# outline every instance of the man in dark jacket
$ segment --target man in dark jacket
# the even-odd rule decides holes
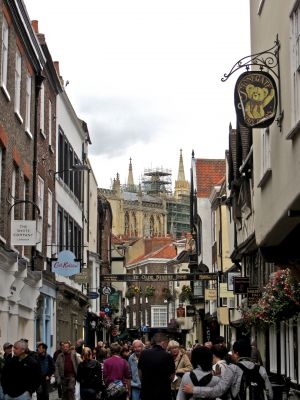
[[[37,399],[40,400],[49,400],[49,393],[50,379],[53,374],[54,374],[55,370],[55,366],[54,362],[52,358],[48,353],[47,355],[47,350],[48,346],[44,343],[39,343],[38,348],[38,361],[40,365],[41,369],[41,377],[42,381],[40,386],[37,391]]]
[[[6,400],[11,400],[17,397],[21,400],[28,400],[41,384],[41,372],[39,363],[36,359],[28,354],[28,345],[25,341],[19,340],[14,345],[14,356],[6,362],[3,369],[1,381],[4,393],[6,396]]]
[[[168,344],[168,339],[166,335],[162,333],[156,333],[152,340],[153,345],[151,349],[144,350],[141,354],[138,363],[139,374],[141,379],[141,400],[172,400],[171,387],[171,382],[173,381],[175,374],[175,364],[173,358],[170,353],[166,353],[166,349]]]

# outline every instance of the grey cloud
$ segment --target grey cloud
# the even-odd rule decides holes
[[[108,154],[114,157],[123,153],[125,149],[138,142],[142,142],[146,144],[155,138],[166,122],[166,118],[156,112],[151,105],[143,100],[135,99],[126,100],[125,98],[98,98],[92,99],[80,101],[80,114],[87,123],[89,130],[92,143],[89,152],[94,155],[101,155]]]

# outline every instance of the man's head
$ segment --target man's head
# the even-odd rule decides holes
[[[97,341],[97,346],[98,348],[102,348],[103,346],[103,341],[99,341],[98,343]]]
[[[65,342],[63,343],[63,347],[62,349],[63,353],[68,353],[70,350],[70,344],[69,342]]]
[[[133,341],[132,346],[134,353],[138,356],[139,356],[144,348],[144,343],[143,345],[142,341],[137,339]]]
[[[160,345],[162,348],[166,350],[168,345],[169,340],[167,335],[159,332],[154,335],[152,339],[152,344],[156,345]]]
[[[7,355],[11,354],[13,349],[13,345],[11,343],[7,342],[5,344],[4,342],[3,349],[5,354]]]
[[[212,353],[208,347],[204,346],[198,346],[193,349],[191,355],[191,362],[194,368],[197,368],[197,365],[201,367],[203,371],[210,371],[212,368],[212,360],[213,358]]]
[[[38,354],[45,354],[47,350],[48,346],[44,343],[39,343],[37,348],[38,352]]]
[[[27,342],[23,340],[18,340],[20,341],[15,342],[13,348],[14,354],[15,356],[20,358],[24,358],[28,352],[28,344]]]
[[[122,347],[121,349],[121,346],[117,343],[112,343],[110,346],[110,350],[112,355],[120,355]]]
[[[251,356],[251,345],[249,340],[245,339],[240,339],[233,344],[232,351],[232,357],[234,360],[238,360],[239,358],[244,357],[250,358]]]

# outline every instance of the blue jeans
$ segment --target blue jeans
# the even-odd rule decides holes
[[[131,400],[140,400],[140,395],[141,391],[140,388],[138,388],[132,387],[131,390]]]

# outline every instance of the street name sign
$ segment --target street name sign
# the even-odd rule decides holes
[[[144,274],[136,275],[138,274],[133,275],[127,274],[119,274],[101,275],[100,278],[101,281],[106,283],[119,282],[157,282],[180,281],[202,281],[217,280],[217,274],[215,273],[195,274],[185,273],[181,273],[177,274]]]

